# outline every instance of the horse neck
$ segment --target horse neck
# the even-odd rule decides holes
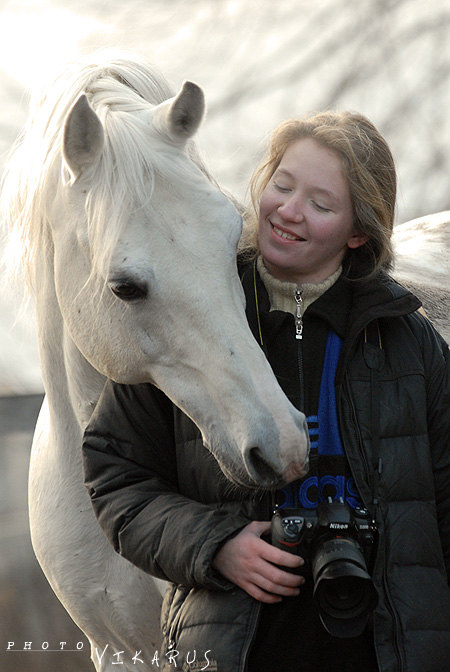
[[[70,336],[59,307],[54,281],[53,256],[52,246],[44,246],[43,260],[39,267],[39,284],[36,297],[36,317],[38,341],[42,376],[53,429],[80,436],[96,404],[105,381],[104,377],[93,368],[78,349]]]

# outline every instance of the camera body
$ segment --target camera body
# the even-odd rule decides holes
[[[312,575],[314,586],[314,596],[318,604],[321,620],[325,627],[332,635],[340,637],[353,637],[361,634],[366,626],[369,616],[377,604],[378,598],[367,568],[372,566],[377,538],[377,528],[368,511],[363,508],[352,509],[342,501],[333,501],[321,502],[316,510],[298,509],[275,509],[271,526],[271,542],[274,546],[302,557],[306,562],[300,572]]]
[[[362,550],[366,562],[370,564],[377,533],[377,528],[367,509],[361,508],[352,509],[341,501],[321,502],[317,509],[279,509],[275,510],[272,521],[271,530],[272,545],[300,556],[305,560],[306,565],[311,562],[313,554],[322,541],[345,538],[353,539]]]

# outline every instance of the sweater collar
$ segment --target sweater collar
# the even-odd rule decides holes
[[[241,277],[246,297],[246,311],[250,327],[257,341],[262,342],[261,328],[264,335],[264,340],[267,344],[274,338],[286,320],[292,320],[292,314],[280,309],[271,310],[268,292],[257,269],[256,259],[250,264],[243,259],[240,268]],[[336,333],[344,339],[346,332],[347,321],[351,306],[351,284],[341,273],[337,280],[326,290],[309,306],[306,317],[315,315],[325,320]]]
[[[265,266],[261,256],[257,258],[257,269],[268,293],[270,305],[270,311],[280,310],[296,315],[296,305],[295,296],[296,290],[300,289],[302,293],[303,314],[307,308],[328,290],[332,287],[342,273],[342,267],[338,267],[337,271],[320,283],[305,283],[298,285],[293,282],[281,281],[271,275]]]

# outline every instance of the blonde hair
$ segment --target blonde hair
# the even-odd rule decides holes
[[[353,279],[373,277],[381,268],[388,269],[392,266],[393,254],[391,241],[396,201],[396,172],[393,158],[387,143],[371,122],[361,114],[348,112],[333,112],[329,111],[298,119],[287,120],[277,127],[272,134],[267,153],[253,174],[250,184],[251,204],[245,214],[245,227],[240,247],[242,252],[258,251],[259,201],[264,190],[279,165],[286,150],[290,144],[302,138],[313,138],[326,147],[335,151],[341,158],[344,174],[348,181],[352,202],[355,233],[368,236],[368,240],[362,247],[348,250],[343,265],[345,274]]]

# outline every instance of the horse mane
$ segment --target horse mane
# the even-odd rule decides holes
[[[177,173],[176,177],[185,181],[198,179],[199,172],[186,169],[182,162],[170,160],[170,149],[165,142],[165,152],[154,151],[159,140],[150,129],[149,114],[152,107],[173,96],[173,92],[166,80],[157,70],[136,59],[131,60],[120,56],[112,58],[100,54],[83,63],[72,64],[48,87],[43,95],[31,98],[29,119],[9,158],[2,182],[2,219],[9,235],[4,256],[7,272],[13,275],[21,266],[29,289],[33,289],[38,250],[50,240],[45,234],[51,205],[58,183],[70,180],[70,174],[64,164],[61,151],[65,118],[79,95],[84,92],[105,128],[105,147],[100,161],[93,174],[86,203],[89,245],[98,268],[107,259],[134,204],[147,205],[151,197],[155,170],[168,174]],[[187,151],[199,167],[211,180],[191,142]]]

